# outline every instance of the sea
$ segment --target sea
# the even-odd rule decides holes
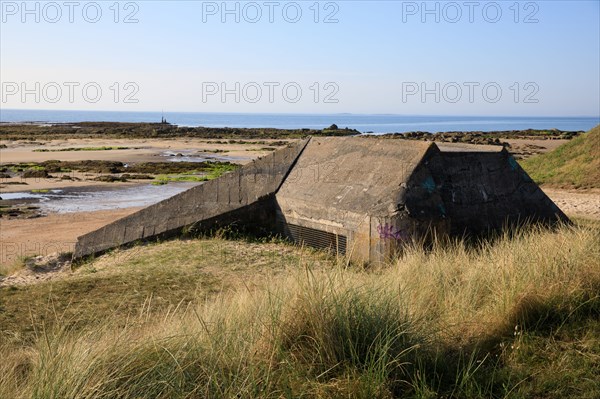
[[[309,114],[227,113],[179,112],[135,112],[101,111],[20,110],[12,109],[0,109],[0,123],[19,122],[48,123],[60,123],[94,121],[121,122],[160,122],[163,115],[169,123],[181,126],[230,127],[295,129],[307,128],[320,129],[336,124],[339,128],[347,127],[365,133],[379,134],[388,133],[398,133],[418,131],[430,132],[519,130],[530,129],[556,129],[570,131],[586,131],[600,124],[600,116],[573,117],[475,116],[441,116],[377,114]]]

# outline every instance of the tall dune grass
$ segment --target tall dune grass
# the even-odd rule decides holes
[[[523,397],[524,380],[515,365],[517,352],[536,334],[552,334],[575,323],[586,323],[600,314],[599,229],[563,226],[557,232],[537,228],[518,231],[474,247],[461,242],[434,245],[429,251],[412,246],[394,264],[372,270],[340,265],[329,270],[306,268],[291,275],[273,279],[266,289],[243,289],[220,296],[199,306],[183,307],[150,319],[147,312],[117,328],[108,319],[103,328],[73,331],[59,328],[38,331],[30,348],[0,347],[0,398],[222,398],[339,397],[385,398],[390,397]],[[591,382],[584,386],[590,398],[600,392]],[[544,397],[559,397],[565,390],[543,391]],[[597,336],[588,335],[589,345],[598,345]]]

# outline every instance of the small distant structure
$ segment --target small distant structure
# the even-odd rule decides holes
[[[461,237],[465,234],[478,235],[510,226],[535,222],[552,223],[569,220],[527,174],[505,148],[500,146],[474,146],[356,137],[313,137],[258,159],[234,171],[151,206],[78,238],[74,253],[74,259],[95,254],[140,240],[148,240],[176,235],[183,230],[201,231],[233,225],[251,227],[262,231],[278,233],[299,244],[328,249],[361,262],[384,262],[398,254],[407,243],[425,238],[431,235]]]
[[[164,112],[161,112],[161,121],[160,123],[164,125],[170,125],[170,124],[166,119],[164,116]]]

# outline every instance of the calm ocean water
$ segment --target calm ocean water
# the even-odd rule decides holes
[[[482,131],[534,129],[588,130],[600,123],[600,117],[509,117],[457,116],[416,116],[394,115],[327,114],[253,114],[231,113],[195,113],[169,112],[164,114],[168,122],[182,126],[231,127],[311,128],[319,129],[327,127],[334,123],[341,128],[348,127],[362,132],[385,133],[420,131],[436,132],[443,131]],[[130,122],[160,122],[161,112],[124,112],[19,110],[2,109],[0,113],[0,122],[72,122],[95,121]]]

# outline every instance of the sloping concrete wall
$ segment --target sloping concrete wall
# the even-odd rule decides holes
[[[313,138],[308,145],[277,194],[277,201],[285,217],[328,224],[333,227],[352,228],[358,223],[362,223],[366,214],[376,214],[387,215],[396,211],[396,202],[402,191],[401,184],[407,182],[414,169],[427,151],[434,144],[412,141],[395,141],[384,139],[350,137],[348,138]]]
[[[73,257],[75,259],[102,252],[108,249],[134,242],[164,235],[204,221],[208,221],[220,215],[239,217],[245,214],[250,218],[262,214],[256,210],[262,207],[273,208],[274,195],[281,185],[309,140],[305,140],[292,146],[275,152],[257,160],[219,178],[205,183],[128,216],[78,238]],[[269,214],[274,214],[273,209]]]
[[[562,211],[553,203],[504,148],[503,150],[494,152],[488,151],[482,152],[441,151],[424,160],[413,176],[414,181],[410,194],[407,198],[412,217],[422,220],[446,219],[448,225],[448,234],[461,235],[465,233],[479,234],[516,224],[530,222],[552,222],[569,220]]]
[[[398,243],[394,238],[401,216],[398,204],[404,202],[405,188],[416,167],[428,151],[436,148],[434,143],[359,137],[343,138],[313,138],[306,148],[276,196],[279,208],[278,217],[280,222],[322,231],[347,237],[346,254],[358,261],[376,261],[391,254]]]

